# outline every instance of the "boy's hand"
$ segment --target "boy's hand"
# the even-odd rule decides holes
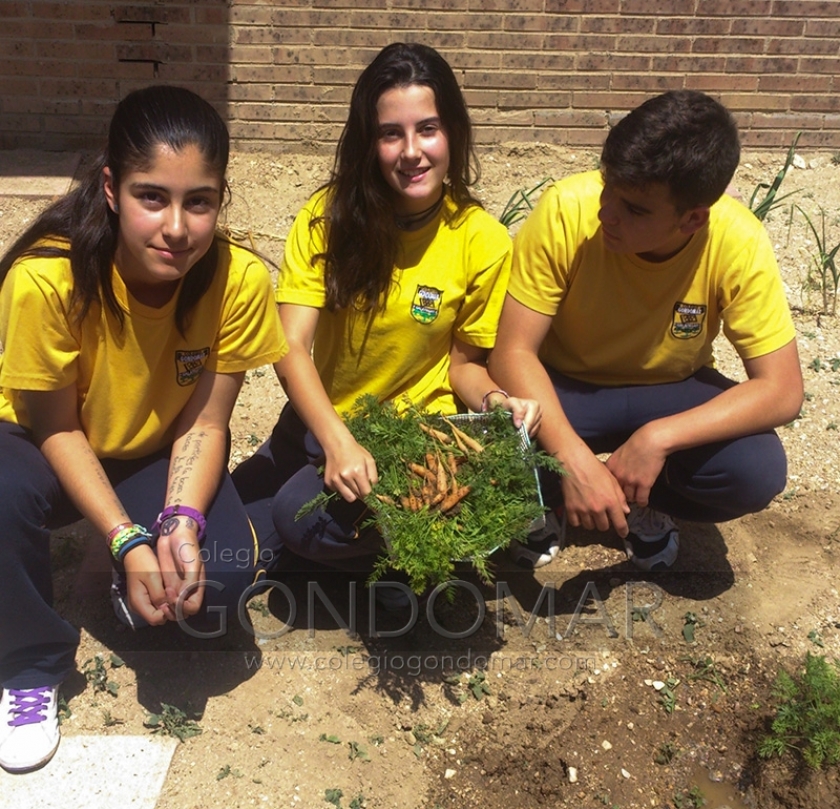
[[[620,485],[627,502],[644,507],[648,505],[651,488],[661,472],[667,458],[667,453],[657,442],[655,428],[649,424],[640,428],[607,459],[606,466]]]
[[[577,454],[576,458],[564,457],[564,465],[568,474],[562,477],[562,484],[565,509],[569,523],[575,527],[581,526],[589,530],[596,528],[601,531],[607,531],[611,525],[622,538],[628,534],[626,518],[629,508],[621,486],[608,468],[587,449]]]

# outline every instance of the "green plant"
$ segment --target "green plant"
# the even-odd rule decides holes
[[[671,715],[676,709],[677,700],[675,691],[681,681],[677,678],[669,677],[665,681],[663,686],[659,691],[659,700],[667,714]]]
[[[534,197],[538,196],[546,185],[555,182],[552,178],[548,177],[529,189],[519,189],[511,196],[499,217],[499,221],[508,228],[526,218],[534,206]]]
[[[151,729],[153,734],[160,734],[174,737],[183,742],[188,738],[198,735],[203,732],[199,724],[193,720],[187,718],[187,713],[176,707],[162,702],[160,714],[149,714],[143,725]]]
[[[797,132],[790,147],[789,147],[784,165],[771,184],[761,182],[757,184],[751,195],[748,206],[757,218],[763,222],[770,211],[778,207],[782,201],[796,192],[790,192],[781,196],[777,195],[787,172],[793,163],[796,147],[802,132]],[[761,191],[766,193],[759,199]]]
[[[92,658],[87,660],[83,665],[82,671],[87,681],[93,688],[94,692],[107,692],[116,698],[119,688],[119,683],[109,679],[108,670],[101,654],[97,654]],[[124,664],[117,656],[111,655],[112,667],[118,667]],[[120,661],[118,665],[114,666],[114,660]]]
[[[829,662],[824,656],[817,656],[807,652],[803,670],[793,675],[781,668],[773,685],[773,695],[776,702],[776,715],[772,722],[770,735],[763,738],[758,747],[759,755],[766,758],[788,752],[798,753],[809,766],[815,769],[840,762],[840,661]]]
[[[661,744],[654,755],[654,762],[660,765],[667,765],[671,763],[678,753],[678,749],[675,743],[668,741]]]
[[[805,219],[814,237],[817,247],[817,255],[813,256],[813,271],[809,272],[806,282],[809,287],[817,289],[821,293],[822,301],[822,312],[828,315],[834,315],[836,311],[836,300],[838,288],[840,284],[840,269],[837,265],[837,255],[840,250],[840,242],[829,249],[826,239],[825,218],[825,210],[820,206],[820,230],[818,230],[808,215],[801,207],[796,206]]]
[[[684,791],[674,794],[674,803],[675,809],[699,809],[706,804],[706,799],[699,787],[693,785],[688,791]]]
[[[712,657],[707,656],[704,658],[685,658],[692,666],[694,670],[688,674],[686,679],[690,681],[695,680],[703,680],[711,683],[721,690],[724,694],[728,693],[725,681],[717,669],[716,663]]]
[[[467,685],[473,696],[477,700],[481,700],[483,696],[491,694],[489,685],[486,681],[486,675],[484,671],[479,670],[469,677]]]

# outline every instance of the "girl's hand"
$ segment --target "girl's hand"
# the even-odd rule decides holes
[[[351,502],[366,497],[378,481],[378,475],[375,461],[370,453],[350,436],[348,431],[348,440],[326,452],[326,459],[324,477],[325,484],[331,489],[339,493],[346,501]]]
[[[143,545],[130,550],[126,555],[124,561],[127,580],[127,591],[129,607],[151,625],[161,625],[176,618],[175,611],[167,599],[160,568],[154,552],[149,546]]]
[[[198,583],[204,581],[204,564],[201,557],[198,537],[199,527],[193,519],[183,516],[174,516],[165,520],[161,526],[156,548],[157,559],[159,564],[167,602],[177,617],[180,608],[183,615],[188,617],[197,613],[203,601],[205,585]]]
[[[501,400],[501,406],[505,409],[511,411],[514,424],[518,429],[523,423],[531,439],[537,434],[542,416],[542,408],[538,401],[530,399],[522,399],[514,397],[508,397]]]

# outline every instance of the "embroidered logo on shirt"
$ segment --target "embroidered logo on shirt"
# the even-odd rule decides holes
[[[706,304],[691,304],[679,301],[674,305],[671,333],[676,339],[689,339],[701,335],[706,317],[707,308]]]
[[[411,314],[414,319],[421,323],[429,323],[433,321],[439,316],[442,299],[443,291],[435,288],[418,285],[411,307]]]
[[[194,384],[203,371],[204,364],[210,352],[210,348],[203,348],[194,350],[179,350],[175,352],[175,358],[177,381],[178,385],[183,386],[188,386]]]

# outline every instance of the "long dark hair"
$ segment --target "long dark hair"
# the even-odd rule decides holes
[[[177,152],[191,145],[199,149],[208,167],[220,176],[223,186],[229,153],[229,135],[223,120],[209,103],[184,87],[152,86],[131,92],[119,103],[111,120],[106,148],[86,172],[75,189],[46,209],[12,245],[0,260],[0,285],[15,261],[24,256],[69,258],[74,282],[72,304],[78,322],[83,319],[94,302],[106,305],[122,325],[126,316],[113,291],[111,275],[119,228],[119,217],[108,206],[103,188],[103,168],[109,167],[115,192],[126,173],[147,168],[153,161],[156,148],[164,145]],[[176,326],[183,333],[191,310],[209,287],[218,263],[218,238],[214,240],[208,252],[197,261],[184,278],[176,306]],[[38,242],[51,237],[69,241],[69,248],[38,246]]]
[[[327,195],[325,252],[314,258],[325,263],[326,307],[331,310],[352,305],[375,310],[382,302],[389,288],[399,248],[399,237],[394,216],[392,192],[379,169],[377,150],[379,134],[377,103],[384,91],[397,87],[424,85],[432,89],[441,125],[448,139],[450,157],[448,173],[449,193],[459,212],[477,203],[468,189],[478,178],[479,172],[472,137],[472,127],[465,102],[452,69],[441,55],[431,47],[414,43],[393,43],[382,50],[361,74],[353,90],[348,118],[338,144]],[[324,223],[314,220],[313,228]]]

